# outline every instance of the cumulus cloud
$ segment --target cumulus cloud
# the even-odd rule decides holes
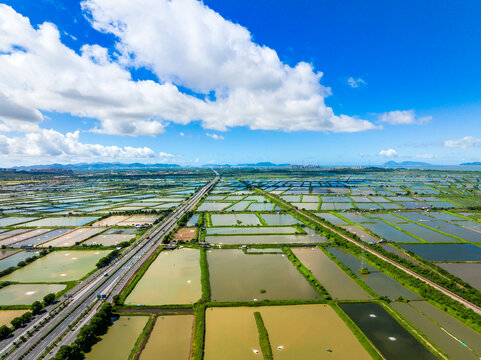
[[[206,136],[210,137],[216,140],[224,140],[224,137],[221,135],[220,135],[213,133],[206,133]]]
[[[448,140],[444,142],[444,146],[450,148],[462,148],[477,147],[481,147],[481,139],[473,137],[474,136],[467,136],[457,140]]]
[[[384,113],[379,116],[380,121],[390,124],[394,125],[415,124],[423,124],[430,121],[432,118],[431,116],[421,117],[420,118],[416,117],[414,110],[408,110],[402,111],[396,110],[398,111],[392,111]]]
[[[70,160],[81,159],[83,160],[95,158],[124,159],[142,159],[159,157],[163,160],[167,160],[173,157],[173,155],[165,153],[156,154],[153,150],[147,147],[135,147],[127,146],[123,147],[115,146],[106,146],[98,144],[89,144],[80,142],[79,137],[79,131],[71,132],[64,134],[58,132],[52,129],[43,129],[33,133],[28,133],[20,137],[8,137],[4,135],[0,135],[0,155],[7,157],[44,158],[56,157],[64,158]]]
[[[93,131],[109,134],[126,135],[156,135],[162,133],[170,122],[181,124],[199,120],[204,128],[222,131],[232,127],[243,126],[253,129],[292,131],[306,130],[340,132],[362,131],[377,128],[372,122],[347,115],[337,115],[323,102],[330,93],[330,89],[320,84],[322,73],[315,71],[311,64],[301,62],[292,67],[281,62],[275,50],[254,43],[247,29],[229,21],[197,0],[141,0],[134,2],[126,0],[86,0],[81,3],[92,24],[98,30],[114,34],[117,40],[115,55],[99,45],[91,44],[82,45],[80,55],[63,44],[56,26],[46,22],[35,29],[25,17],[6,5],[0,3],[0,100],[9,105],[0,115],[4,128],[21,129],[21,124],[36,127],[43,119],[41,111],[55,111],[99,120],[99,124]],[[134,81],[129,71],[130,67],[149,68],[160,81]],[[179,85],[206,96],[196,97],[179,91]]]
[[[349,77],[347,81],[348,85],[352,88],[358,88],[359,86],[366,85],[366,83],[362,78],[358,78],[356,79],[352,77]]]
[[[379,153],[380,156],[389,157],[396,157],[398,154],[396,150],[392,149],[388,149],[386,150],[381,150]]]

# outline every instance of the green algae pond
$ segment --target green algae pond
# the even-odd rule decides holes
[[[481,263],[439,263],[437,265],[443,268],[452,274],[458,277],[468,283],[473,287],[481,291]]]
[[[270,226],[289,225],[302,224],[302,222],[291,215],[289,214],[260,214],[260,215],[266,223]]]
[[[269,337],[274,358],[279,360],[318,359],[326,358],[339,360],[351,358],[360,359],[371,359],[369,355],[346,325],[329,305],[308,305],[218,308],[206,308],[206,319],[205,360],[212,360],[229,359],[233,360],[256,359],[262,359],[261,351],[258,338],[258,332],[253,312],[260,312]]]
[[[412,335],[403,327],[380,305],[376,303],[342,303],[338,305],[347,314],[376,347],[387,360],[403,360],[407,359],[426,360],[433,360],[438,359],[428,350]]]
[[[404,244],[399,246],[405,250],[410,251],[423,258],[430,261],[481,261],[481,248],[471,244],[430,244],[410,245]]]
[[[399,313],[424,334],[432,342],[452,359],[458,360],[469,359],[475,360],[480,358],[476,351],[481,351],[481,341],[481,334],[468,327],[450,315],[434,307],[430,304],[426,302],[415,302],[405,303],[393,302],[389,305]],[[445,324],[441,325],[435,319],[445,319]],[[426,316],[421,309],[424,308],[431,310]]]
[[[412,300],[421,298],[417,294],[406,288],[389,276],[378,270],[375,267],[368,264],[366,266],[370,273],[361,275],[357,272],[361,265],[361,260],[352,254],[343,249],[337,248],[329,248],[328,251],[353,271],[364,282],[376,293],[380,296],[386,296],[391,299],[396,299],[401,297]]]
[[[67,287],[62,284],[12,284],[0,289],[0,306],[17,305],[31,305],[33,302],[42,300],[44,296],[50,293],[57,293],[65,289]]]
[[[206,233],[209,235],[224,235],[231,234],[236,235],[267,234],[296,234],[300,232],[297,228],[293,227],[286,227],[282,226],[272,227],[264,227],[258,226],[260,227],[211,227],[206,229]]]
[[[248,214],[242,213],[244,214],[210,214],[213,227],[214,226],[236,226],[234,225],[243,226],[262,225],[258,217],[254,214]]]
[[[257,235],[253,234],[249,235],[242,235],[242,230],[246,229],[263,229],[263,227],[246,228],[239,228],[239,235],[208,235],[204,238],[208,243],[234,245],[239,244],[305,244],[322,243],[327,242],[327,239],[310,228],[306,227],[301,228],[308,234],[283,234],[271,235],[267,234],[263,235]],[[278,227],[273,227],[274,231],[278,231],[274,229],[283,229]]]
[[[125,360],[129,359],[130,354],[139,336],[142,332],[149,318],[148,316],[120,316],[111,326],[106,334],[101,337],[101,341],[94,345],[89,353],[86,354],[85,359],[90,360],[110,359],[114,360]]]
[[[26,282],[60,282],[76,280],[81,278],[90,271],[94,269],[99,259],[107,255],[111,251],[99,250],[73,250],[71,251],[55,251],[25,266],[2,278],[3,281]]]
[[[212,301],[251,301],[267,299],[274,300],[303,299],[319,299],[320,296],[284,254],[245,254],[242,250],[209,250],[207,256],[209,267]]]
[[[363,300],[373,298],[363,289],[331,260],[324,252],[317,248],[292,248],[293,252],[296,256],[312,273],[317,279],[326,289],[333,299],[355,300],[358,299]]]
[[[201,295],[200,270],[200,252],[196,249],[184,248],[178,250],[161,252],[151,265],[126,299],[125,304],[130,305],[142,304],[147,305],[178,304],[191,304],[200,299]]]
[[[161,316],[157,317],[154,327],[150,335],[147,343],[140,356],[140,360],[156,360],[160,358],[163,360],[189,360],[190,351],[192,340],[192,333],[194,320],[194,316],[190,315],[171,315],[167,316]]]

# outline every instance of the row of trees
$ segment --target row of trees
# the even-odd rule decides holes
[[[112,318],[114,314],[113,308],[110,303],[105,303],[102,307],[93,317],[89,324],[84,326],[80,331],[79,334],[73,344],[62,346],[57,353],[54,360],[81,360],[85,358],[85,353],[88,353],[95,344],[100,340],[100,336],[106,333],[109,327],[112,323]]]
[[[50,293],[43,298],[43,302],[35,301],[31,306],[31,310],[11,320],[11,327],[4,325],[0,327],[0,340],[7,338],[12,332],[21,327],[27,323],[30,322],[34,315],[38,314],[46,307],[51,304],[55,301],[55,293]]]
[[[112,260],[119,256],[120,255],[120,251],[116,249],[117,250],[114,250],[104,257],[103,257],[97,261],[96,267],[100,269],[110,264]]]

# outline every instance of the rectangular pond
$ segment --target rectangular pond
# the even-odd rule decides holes
[[[209,267],[212,301],[250,301],[267,299],[276,300],[299,299],[317,299],[321,297],[304,278],[284,254],[245,254],[240,250],[210,250],[207,255]]]
[[[51,230],[52,229],[37,229],[26,232],[23,232],[17,235],[12,236],[6,239],[0,241],[0,245],[4,245],[8,247],[13,247],[13,245],[24,240],[28,239],[47,232]]]
[[[204,354],[204,360],[223,360],[227,359],[234,360],[260,360],[262,357],[260,350],[257,327],[253,313],[255,308],[237,307],[214,308],[210,307],[206,309],[206,324]],[[259,353],[254,353],[255,349]]]
[[[82,226],[91,222],[99,218],[94,216],[86,217],[77,217],[71,216],[73,217],[50,217],[44,218],[24,224],[25,226],[52,227],[75,227]]]
[[[470,244],[423,244],[415,245],[401,244],[400,247],[406,250],[410,251],[423,258],[430,261],[481,261],[481,248]]]
[[[268,334],[274,357],[277,360],[322,359],[372,359],[370,356],[344,322],[329,305],[322,304],[315,305],[275,306],[263,307],[259,309]]]
[[[395,280],[386,274],[378,270],[373,266],[369,264],[366,265],[370,273],[366,275],[361,275],[358,271],[361,265],[361,260],[352,254],[343,249],[337,248],[326,249],[348,267],[364,282],[376,293],[380,296],[386,296],[391,299],[396,299],[401,296],[404,298],[412,300],[421,298],[418,295],[403,286]]]
[[[481,263],[439,263],[437,265],[443,268],[452,274],[458,277],[468,283],[473,287],[481,291]]]
[[[161,353],[161,360],[189,360],[190,351],[192,340],[192,333],[194,318],[192,315],[171,315],[169,316],[161,316],[157,317],[154,327],[150,335],[147,343],[141,353],[140,360],[158,360]]]
[[[428,350],[412,335],[393,318],[381,305],[374,303],[343,303],[339,305],[376,347],[387,360],[403,360],[407,359],[426,360],[433,360],[438,359]]]
[[[70,247],[75,245],[94,235],[99,233],[105,230],[105,228],[100,228],[88,227],[86,228],[79,228],[60,236],[41,245],[43,247],[50,247],[48,246],[57,247]]]
[[[14,253],[14,254],[0,260],[0,271],[4,270],[10,267],[15,266],[21,261],[26,260],[24,259],[34,256],[36,256],[41,252],[37,251],[22,251]]]
[[[85,359],[89,360],[110,359],[123,359],[127,360],[138,338],[142,332],[149,318],[148,316],[121,316],[111,326],[106,334],[101,337],[101,341],[94,345],[89,353],[86,354]]]
[[[17,248],[19,248],[29,246],[35,246],[42,243],[66,233],[66,232],[71,231],[71,229],[65,228],[61,228],[50,231],[47,230],[48,232],[35,236],[23,241],[18,242],[12,245],[12,247]]]
[[[254,214],[211,214],[211,221],[213,226],[235,226],[233,225],[242,226],[262,225],[258,217]]]
[[[424,334],[445,353],[453,359],[468,359],[477,360],[478,358],[475,353],[471,350],[474,345],[471,339],[481,344],[481,335],[477,333],[443,311],[442,316],[448,316],[449,324],[453,324],[448,328],[443,328],[433,319],[423,314],[414,304],[418,302],[404,303],[393,302],[389,305],[399,313]],[[467,342],[467,346],[462,345],[457,339],[461,339]]]
[[[91,245],[113,246],[125,241],[129,241],[136,235],[130,234],[107,234],[103,233],[101,234],[93,237],[83,242],[82,244]]]
[[[312,273],[316,278],[326,289],[333,299],[355,300],[358,299],[368,299],[373,298],[363,289],[331,260],[323,251],[317,248],[292,248],[293,252],[296,256]]]
[[[196,249],[183,248],[178,250],[161,252],[151,265],[126,299],[124,304],[131,305],[141,304],[146,305],[181,304],[190,304],[194,303],[201,298],[200,267],[200,252]]]
[[[298,229],[294,227],[283,227],[279,226],[275,227],[265,227],[259,226],[257,227],[211,227],[206,229],[206,234],[211,235],[222,235],[231,234],[236,235],[265,234],[294,234],[299,233]]]
[[[260,215],[265,222],[270,226],[289,225],[301,224],[302,222],[299,220],[295,218],[290,214],[260,214]]]
[[[78,250],[74,251],[55,251],[2,278],[2,280],[20,282],[60,282],[76,280],[81,278],[90,271],[94,269],[99,259],[107,255],[111,251],[89,250]]]
[[[42,301],[44,296],[50,293],[57,293],[65,289],[67,285],[59,284],[12,284],[0,289],[0,306],[19,305],[30,305],[36,301]]]
[[[205,241],[212,244],[242,245],[243,244],[281,244],[320,243],[325,242],[328,240],[319,234],[300,234],[298,235],[248,235],[244,236],[220,235],[209,235],[205,237]]]
[[[254,312],[260,312],[269,337],[274,358],[279,360],[318,359],[328,358],[337,359],[371,359],[369,355],[349,329],[329,305],[310,305],[246,307],[206,308],[206,331],[204,360],[225,360],[263,359],[259,342]]]
[[[15,318],[22,315],[29,310],[0,310],[0,327],[4,325],[11,327],[11,326],[10,322]]]

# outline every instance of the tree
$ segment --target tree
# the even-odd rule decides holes
[[[85,357],[78,346],[74,344],[70,346],[65,345],[61,347],[60,348],[55,357],[56,360],[83,360]]]
[[[11,324],[15,330],[16,329],[17,329],[23,325],[23,322],[21,317],[17,317],[13,319],[12,319]]]
[[[12,332],[10,328],[5,325],[4,325],[0,327],[0,340],[2,340],[8,337],[11,333]]]
[[[53,293],[48,293],[43,299],[45,307],[51,304],[55,301],[55,294]]]
[[[120,300],[120,295],[116,294],[118,295],[114,295],[112,299],[114,304],[117,305],[119,304]]]
[[[24,324],[28,322],[32,319],[33,315],[32,312],[28,312],[24,313],[21,317],[21,318]]]
[[[43,308],[43,306],[41,302],[39,301],[35,301],[32,305],[31,307],[33,315],[40,313]]]

